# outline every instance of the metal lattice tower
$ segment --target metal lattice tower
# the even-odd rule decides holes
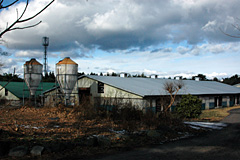
[[[44,77],[46,75],[47,71],[47,48],[49,44],[49,38],[47,37],[43,37],[42,42],[43,47],[44,45],[44,68],[43,73],[44,71]]]

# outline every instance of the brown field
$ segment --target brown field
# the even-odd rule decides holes
[[[107,135],[111,134],[108,128],[114,128],[114,124],[106,119],[99,120],[101,119],[86,120],[82,121],[77,117],[72,108],[67,108],[63,109],[57,108],[45,108],[47,107],[37,109],[33,107],[23,107],[19,108],[12,109],[6,108],[0,109],[0,113],[1,117],[0,118],[1,124],[0,129],[6,131],[19,135],[24,135],[24,138],[28,138],[49,139],[49,140],[54,139],[70,140],[78,137],[96,134],[101,135]]]

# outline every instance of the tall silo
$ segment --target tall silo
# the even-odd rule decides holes
[[[37,89],[42,79],[42,71],[43,65],[40,63],[34,58],[33,57],[30,61],[26,61],[26,63],[24,65],[24,79],[30,91],[31,96],[34,96],[36,91],[37,91]]]
[[[60,87],[65,95],[65,105],[67,105],[69,100],[70,100],[70,96],[74,88],[77,81],[78,65],[77,63],[76,63],[68,57],[65,58],[57,63],[56,66],[56,74],[57,82],[59,83]]]

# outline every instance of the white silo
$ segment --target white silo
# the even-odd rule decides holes
[[[30,91],[31,96],[34,96],[39,85],[42,79],[42,71],[43,65],[36,60],[37,59],[32,58],[30,61],[26,61],[26,63],[24,65],[24,79]]]
[[[77,81],[78,65],[77,63],[76,63],[68,57],[65,58],[57,63],[56,66],[56,74],[57,82],[59,83],[60,87],[65,95],[65,104],[66,106],[70,98],[70,96],[74,88]]]

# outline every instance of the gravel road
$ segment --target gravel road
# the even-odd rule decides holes
[[[145,159],[157,160],[162,159],[167,160],[174,159],[174,160],[181,159],[188,160],[186,159],[196,160],[200,159],[209,160],[240,160],[240,109],[236,109],[229,112],[232,113],[221,122],[229,124],[227,127],[221,130],[215,130],[201,136],[177,141],[165,144],[150,148],[141,148],[126,152],[108,156],[104,157],[98,157],[98,159],[103,160],[147,160]]]

